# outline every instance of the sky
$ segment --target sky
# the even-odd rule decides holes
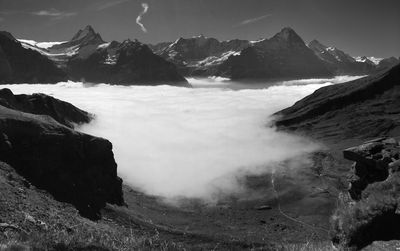
[[[62,41],[69,40],[80,29],[89,24],[107,41],[115,40],[134,39],[147,43],[155,43],[163,41],[173,41],[180,37],[191,37],[201,34],[221,40],[227,40],[236,38],[254,40],[271,37],[285,27],[291,27],[307,42],[316,39],[325,45],[334,46],[354,56],[372,56],[379,57],[400,56],[400,0],[394,0],[0,0],[0,30],[10,31],[15,37],[40,41]]]

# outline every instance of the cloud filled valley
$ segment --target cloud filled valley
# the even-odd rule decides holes
[[[228,88],[230,83],[207,79],[189,80],[196,88],[183,88],[167,86],[150,87],[142,86],[114,86],[102,84],[93,86],[88,86],[82,83],[66,82],[53,85],[5,85],[15,93],[31,93],[42,92],[72,103],[80,108],[96,115],[96,120],[79,128],[80,131],[109,139],[113,144],[119,174],[127,185],[137,188],[149,194],[172,198],[187,197],[204,199],[212,202],[218,193],[236,193],[243,189],[236,180],[242,175],[270,172],[279,163],[317,150],[321,146],[307,139],[277,131],[268,126],[271,119],[270,115],[292,104],[322,86],[347,80],[343,77],[330,80],[306,80],[283,82],[265,89],[247,89],[233,90]],[[219,88],[200,88],[200,86],[214,86]]]

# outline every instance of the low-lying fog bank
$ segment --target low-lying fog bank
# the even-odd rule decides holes
[[[319,146],[309,140],[280,132],[268,126],[271,114],[290,105],[319,88],[329,84],[351,80],[356,77],[338,77],[334,79],[317,79],[280,82],[265,89],[252,89],[242,84],[216,79],[189,79],[194,89],[165,86],[152,87],[134,86],[129,87],[104,85],[87,86],[81,83],[70,82],[53,85],[6,85],[0,86],[10,88],[15,94],[40,92],[48,94],[69,102],[96,115],[96,119],[88,125],[83,126],[78,130],[108,139],[113,143],[119,174],[124,180],[125,184],[142,189],[145,193],[173,198],[181,196],[213,200],[218,193],[236,193],[243,189],[236,181],[238,176],[249,174],[259,174],[271,171],[277,163],[317,150]],[[248,89],[241,89],[243,85]]]

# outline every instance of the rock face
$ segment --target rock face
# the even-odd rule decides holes
[[[24,48],[10,33],[2,31],[4,32],[0,32],[0,83],[14,84],[15,83],[54,83],[66,80],[66,74],[55,65],[53,61],[50,60],[45,56],[36,51]]]
[[[344,157],[355,162],[349,190],[350,198],[343,193],[339,199],[338,208],[333,218],[333,239],[335,243],[339,244],[352,249],[359,249],[364,247],[377,240],[391,240],[400,238],[400,209],[399,205],[400,193],[400,144],[395,138],[380,138],[365,143],[359,146],[350,148],[343,151]]]
[[[15,95],[8,89],[0,89],[0,105],[8,108],[20,111],[27,113],[42,115],[47,115],[51,117],[60,123],[68,127],[73,128],[74,124],[79,124],[88,123],[92,120],[92,115],[68,103],[44,94],[20,95]]]
[[[297,102],[292,106],[277,113],[276,125],[282,129],[296,131],[310,135],[314,138],[337,141],[352,138],[360,138],[365,139],[384,135],[393,136],[400,134],[400,64],[390,70],[350,82],[328,86],[319,89],[312,94]]]
[[[313,51],[309,49],[299,35],[291,28],[283,28],[280,32],[270,39],[265,39],[255,43],[251,46],[241,51],[239,55],[235,55],[228,58],[219,68],[218,75],[229,77],[233,79],[291,79],[306,78],[329,77],[333,74],[328,70],[320,59],[315,55]]]
[[[122,181],[117,175],[117,166],[113,157],[112,144],[107,140],[80,133],[59,123],[49,115],[36,115],[22,111],[36,112],[42,114],[54,115],[57,120],[64,121],[68,126],[71,122],[78,123],[91,118],[86,114],[70,105],[43,95],[21,96],[14,96],[7,90],[1,90],[1,103],[20,110],[18,111],[0,105],[0,160],[10,165],[36,187],[46,190],[58,200],[71,203],[85,216],[95,220],[99,217],[99,211],[107,203],[123,205]],[[65,117],[60,118],[65,111]]]
[[[357,60],[344,52],[334,47],[329,47],[322,44],[318,40],[313,40],[307,45],[324,63],[328,69],[336,75],[359,75],[370,74],[376,69],[376,65],[366,57]]]

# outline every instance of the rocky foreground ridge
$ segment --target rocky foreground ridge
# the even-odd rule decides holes
[[[361,249],[375,241],[383,240],[388,241],[400,238],[400,208],[399,204],[400,198],[400,143],[394,138],[378,138],[355,147],[349,148],[343,151],[344,158],[354,161],[349,181],[350,185],[348,193],[342,193],[339,197],[337,210],[333,218],[333,240],[336,244],[340,244],[351,249]]]
[[[71,203],[85,216],[96,220],[99,216],[99,210],[109,203],[120,205],[124,203],[122,192],[122,181],[117,175],[117,165],[114,159],[111,143],[107,140],[78,132],[72,129],[74,124],[86,123],[91,120],[91,115],[67,103],[43,94],[25,95],[13,95],[11,91],[3,88],[0,92],[0,161],[9,165],[36,187],[47,191],[60,201]]]

